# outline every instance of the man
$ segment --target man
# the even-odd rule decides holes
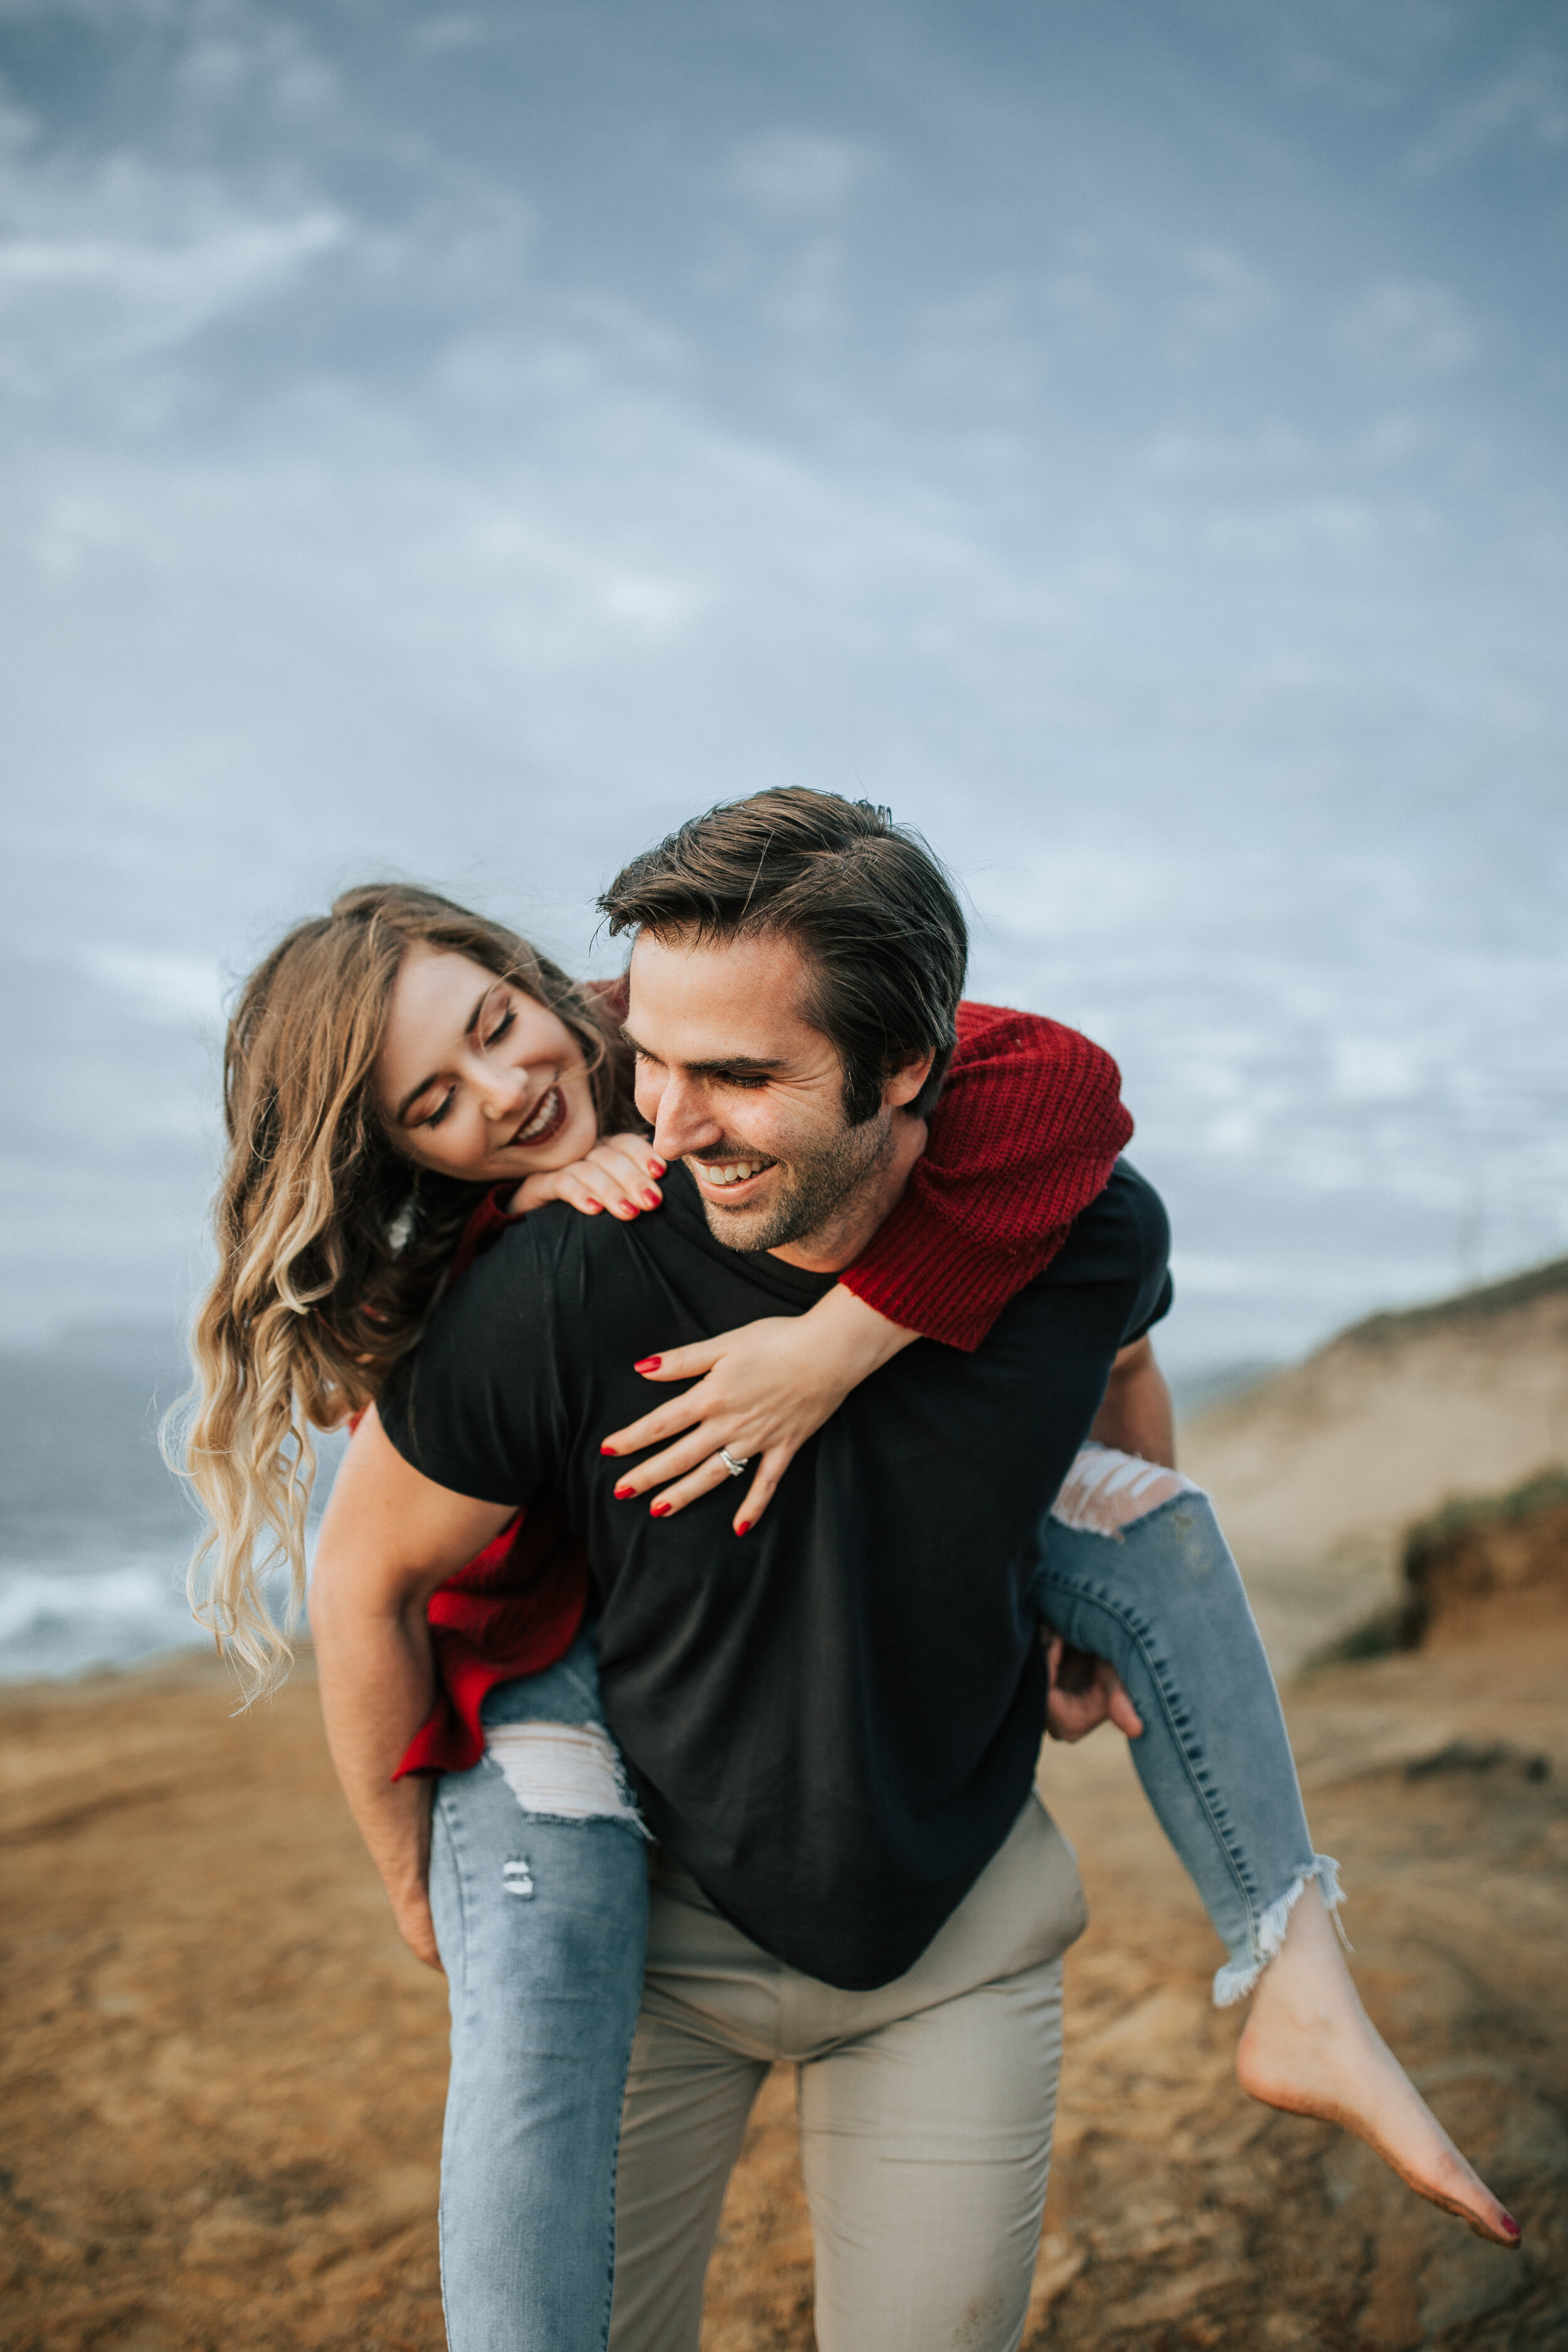
[[[664,1213],[629,1227],[549,1213],[528,1220],[463,1279],[382,1408],[384,1468],[355,1489],[368,1523],[416,1512],[433,1558],[461,1559],[494,1517],[557,1486],[594,1559],[603,1703],[657,1843],[647,1985],[625,2107],[613,2344],[627,2352],[692,2352],[718,2206],[756,2087],[775,2056],[802,2064],[803,2151],[817,2238],[818,2340],[826,2352],[1019,2342],[1043,2205],[1059,2052],[1060,1955],[1084,1925],[1074,1861],[1031,1790],[1047,1684],[1029,1596],[1044,1516],[1119,1367],[1114,1441],[1157,1418],[1163,1391],[1143,1335],[1168,1304],[1165,1219],[1152,1192],[1124,1167],[973,1355],[920,1341],[864,1384],[800,1454],[763,1521],[737,1543],[721,1494],[665,1522],[616,1500],[600,1439],[639,1410],[636,1359],[765,1314],[804,1312],[868,1241],[907,1182],[949,1052],[966,955],[963,918],[942,869],[881,813],[823,794],[786,791],[711,812],[626,869],[602,901],[615,932],[633,932],[627,1032],[638,1059],[638,1099],[671,1172]]]

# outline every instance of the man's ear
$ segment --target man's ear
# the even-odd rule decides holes
[[[883,1105],[885,1108],[901,1108],[914,1099],[921,1090],[934,1065],[935,1054],[928,1053],[923,1056],[902,1066],[883,1083]]]

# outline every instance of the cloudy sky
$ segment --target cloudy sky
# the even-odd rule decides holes
[[[1169,1350],[1186,1368],[1289,1353],[1351,1315],[1568,1248],[1568,11],[1531,0],[499,0],[456,10],[385,0],[0,0],[0,738],[6,830],[4,1327],[14,1340],[89,1318],[168,1318],[200,1272],[223,994],[282,927],[350,880],[394,872],[436,881],[531,928],[577,966],[605,969],[589,903],[625,855],[715,798],[794,780],[882,799],[920,824],[963,878],[975,918],[973,987],[1085,1024],[1123,1059],[1143,1164],[1173,1205],[1183,1293]]]

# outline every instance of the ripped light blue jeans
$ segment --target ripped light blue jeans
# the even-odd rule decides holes
[[[642,1989],[647,1916],[647,1842],[600,1713],[595,1651],[585,1634],[556,1666],[491,1690],[481,1710],[488,1751],[469,1772],[442,1776],[433,1809],[430,1891],[436,1934],[450,1991],[451,2063],[441,2168],[440,2242],[443,2299],[450,2352],[602,2352],[607,2338],[614,2268],[615,2183],[623,2089]]]
[[[1184,1479],[1110,1448],[1090,1444],[1082,1449],[1047,1522],[1045,1559],[1032,1592],[1039,1615],[1070,1645],[1112,1664],[1146,1727],[1130,1748],[1151,1807],[1195,1886],[1230,1956],[1213,1981],[1215,2004],[1223,2007],[1246,1996],[1282,1943],[1295,1902],[1314,1879],[1331,1914],[1341,1900],[1336,1863],[1313,1851],[1277,1689],[1237,1566],[1207,1496]]]

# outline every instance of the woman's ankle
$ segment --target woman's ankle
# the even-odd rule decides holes
[[[1314,1855],[1310,1863],[1259,1916],[1253,1931],[1250,1953],[1233,1958],[1216,1972],[1212,1988],[1215,2007],[1230,2008],[1254,1994],[1289,1942],[1292,1928],[1303,1905],[1331,1920],[1334,1934],[1346,1949],[1350,1948],[1338,1916],[1342,1897],[1337,1861],[1327,1855]],[[1296,1938],[1295,1949],[1299,1957],[1306,1946],[1317,1949],[1316,1926],[1303,1928]]]

